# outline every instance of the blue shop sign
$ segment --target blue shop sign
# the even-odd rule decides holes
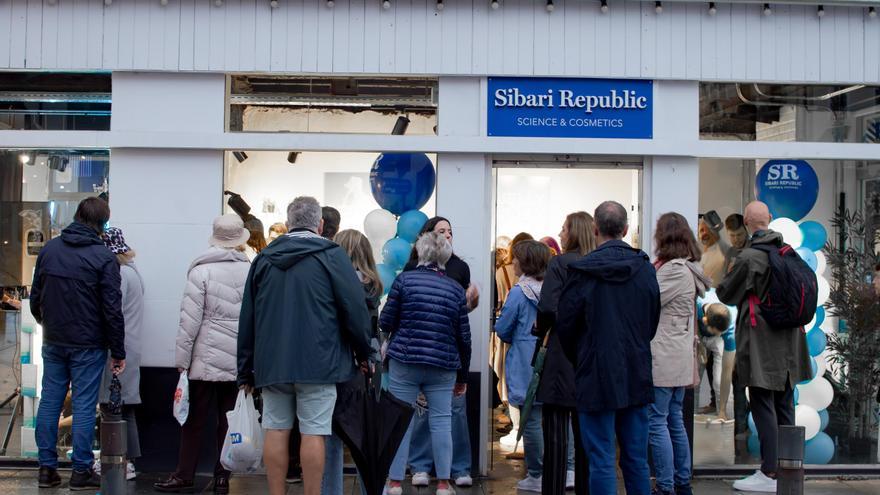
[[[652,81],[630,80],[544,78],[513,78],[500,77],[488,79],[488,136],[646,139],[653,136],[653,98]]]

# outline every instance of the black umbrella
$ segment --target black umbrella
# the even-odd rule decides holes
[[[411,405],[396,398],[387,391],[381,390],[376,380],[359,376],[337,388],[337,399],[333,417],[333,431],[348,447],[359,472],[366,493],[370,495],[381,495],[393,460],[410,424],[414,410]]]

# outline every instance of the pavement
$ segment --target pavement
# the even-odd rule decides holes
[[[38,489],[36,483],[37,470],[0,470],[0,494],[45,495],[70,494],[66,484],[70,471],[60,471],[64,482],[59,489]],[[832,479],[830,480],[808,480],[804,491],[805,495],[880,495],[880,479]],[[495,494],[514,494],[517,479],[509,476],[500,479],[488,479],[478,480],[472,488],[459,488],[456,492],[460,495]],[[267,493],[265,479],[261,476],[238,476],[231,479],[230,486],[230,494],[260,494]],[[732,480],[701,480],[693,481],[694,494],[703,495],[729,494],[736,493],[731,488]],[[128,482],[128,490],[126,495],[155,493],[151,484],[159,479],[161,475],[147,474],[140,474],[137,480]],[[209,477],[198,477],[196,484],[196,493],[212,493]],[[355,476],[347,476],[345,494],[360,495]],[[433,488],[416,489],[407,486],[403,494],[426,495],[433,495]],[[288,495],[302,495],[302,484],[290,484],[288,488]],[[625,494],[622,485],[618,490],[619,494]],[[78,493],[88,494],[92,492],[83,491]],[[529,492],[519,492],[523,495]]]

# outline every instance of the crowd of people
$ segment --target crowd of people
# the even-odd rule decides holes
[[[616,494],[618,461],[628,495],[687,495],[692,493],[690,447],[683,417],[685,390],[700,382],[699,342],[713,354],[711,375],[720,416],[731,391],[747,389],[761,444],[762,466],[755,474],[733,485],[747,491],[775,492],[777,426],[794,423],[793,386],[811,374],[805,339],[799,328],[770,328],[760,306],[770,284],[772,251],[784,248],[781,236],[769,230],[770,212],[757,201],[726,222],[732,245],[721,245],[718,226],[700,220],[696,237],[686,217],[672,211],[659,216],[654,229],[654,258],[625,242],[630,222],[624,206],[607,200],[590,213],[576,211],[566,217],[557,241],[521,233],[497,252],[492,368],[499,374],[499,396],[507,408],[513,430],[501,443],[523,444],[526,472],[518,489],[557,495],[568,489],[597,495]],[[467,264],[454,254],[452,222],[439,216],[425,222],[407,264],[389,287],[383,287],[368,238],[356,230],[339,230],[339,212],[303,196],[288,205],[286,224],[271,225],[268,237],[247,211],[216,217],[207,249],[193,260],[187,272],[175,353],[176,368],[189,377],[190,412],[182,427],[177,469],[153,488],[161,492],[192,492],[203,430],[209,418],[216,418],[215,440],[218,454],[227,431],[226,412],[233,409],[239,390],[262,395],[261,422],[265,433],[263,457],[271,495],[283,494],[298,465],[306,494],[342,494],[342,443],[332,429],[338,386],[382,363],[387,372],[387,392],[418,410],[389,468],[385,494],[398,495],[409,469],[413,486],[428,486],[433,471],[437,495],[450,495],[473,483],[466,399],[471,359],[470,313],[481,300]],[[57,427],[65,397],[72,384],[74,490],[99,487],[91,449],[96,403],[105,403],[111,375],[124,381],[130,461],[139,457],[136,424],[130,406],[139,403],[139,353],[144,287],[121,229],[104,229],[111,215],[108,204],[92,197],[80,204],[73,223],[41,250],[35,271],[30,310],[44,327],[43,393],[37,423],[41,487],[58,487]],[[230,473],[216,458],[213,491],[228,494]],[[540,362],[537,390],[529,386]]]

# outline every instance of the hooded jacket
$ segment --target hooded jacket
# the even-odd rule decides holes
[[[181,306],[179,327],[176,343],[176,367],[187,369],[189,379],[217,382],[236,381],[236,359],[239,316],[245,284],[250,266],[247,255],[236,250],[211,247],[192,262],[187,275],[187,281]]]
[[[42,324],[44,343],[68,347],[92,349],[110,349],[111,356],[116,359],[124,359],[126,355],[124,345],[125,335],[122,309],[120,268],[115,256],[107,249],[97,232],[89,226],[75,222],[64,229],[60,237],[50,240],[41,250],[36,263],[30,297],[31,311],[37,322]]]
[[[651,343],[653,363],[653,382],[655,387],[681,387],[692,386],[696,381],[696,365],[695,352],[697,339],[695,320],[695,304],[697,297],[702,297],[712,281],[704,275],[700,265],[680,258],[668,261],[657,269],[657,276],[660,292],[661,311],[657,332]]]
[[[263,387],[275,384],[332,384],[345,382],[351,379],[355,370],[355,354],[358,361],[366,361],[370,355],[371,321],[364,295],[364,289],[347,254],[340,246],[309,231],[298,229],[275,240],[259,254],[252,264],[245,288],[239,325],[238,346],[238,383]]]
[[[541,292],[542,283],[530,277],[522,276],[510,291],[495,325],[495,331],[502,341],[509,344],[505,362],[505,373],[509,404],[520,407],[524,405],[529,384],[533,373],[532,360],[537,339],[533,334],[532,330],[536,320]]]
[[[768,230],[755,233],[748,247],[741,252],[734,261],[731,270],[724,278],[716,290],[717,295],[721,302],[738,307],[738,322],[736,328],[736,373],[742,385],[762,388],[775,391],[784,391],[787,385],[793,389],[797,383],[811,379],[812,372],[805,334],[802,328],[771,328],[760,314],[760,308],[756,306],[756,326],[752,327],[748,299],[749,294],[754,294],[763,299],[769,287],[770,273],[768,254],[749,247],[758,244],[769,244],[780,249],[784,243],[781,234]]]
[[[605,243],[582,259],[570,265],[567,279],[558,303],[556,329],[566,355],[575,367],[577,410],[585,413],[615,410],[635,406],[642,406],[653,402],[652,361],[650,343],[656,333],[660,312],[659,288],[654,268],[646,254],[620,240],[612,240]]]

